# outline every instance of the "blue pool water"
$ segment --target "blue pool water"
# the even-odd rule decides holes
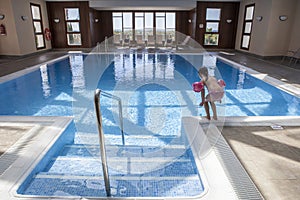
[[[243,70],[239,70],[235,68],[233,68],[229,65],[222,62],[218,62],[217,65],[220,72],[223,78],[226,82],[226,115],[231,116],[299,116],[300,112],[300,99],[267,83],[252,76],[248,74]]]
[[[78,89],[94,90],[97,86],[104,90],[112,91],[117,84],[123,84],[129,82],[133,84],[137,83],[144,84],[152,83],[165,84],[164,80],[168,81],[173,85],[172,89],[176,90],[176,86],[182,77],[177,80],[176,72],[181,75],[190,83],[199,80],[196,69],[190,63],[179,56],[159,55],[161,56],[149,55],[147,62],[146,60],[133,59],[134,56],[121,58],[116,57],[114,62],[106,69],[98,85],[96,83],[92,88],[88,88],[89,77],[83,77],[87,74],[93,72],[88,72],[88,67],[84,65],[84,56],[78,55],[46,66],[42,66],[40,69],[15,79],[0,84],[0,115],[7,115],[51,116],[69,116],[74,115],[73,102],[73,91]],[[217,64],[218,69],[226,83],[226,111],[225,116],[285,116],[294,115],[298,116],[300,114],[299,103],[299,98],[289,94],[220,61]],[[198,113],[193,110],[198,103],[186,97],[183,102],[184,106],[189,106],[190,112],[195,115],[200,114],[204,114],[203,109],[199,108]],[[192,91],[192,88],[185,85],[184,88],[187,92]],[[139,62],[145,62],[139,69]],[[199,95],[195,94],[198,101],[200,101]],[[88,96],[92,97],[93,93]],[[124,63],[126,67],[122,67]]]
[[[72,55],[68,58],[52,64],[42,66],[37,70],[18,78],[0,84],[0,115],[58,116],[74,116],[74,123],[62,136],[57,145],[35,169],[19,188],[18,193],[27,195],[48,196],[98,196],[102,197],[106,196],[99,156],[99,146],[93,100],[94,90],[98,88],[122,98],[124,120],[125,146],[122,145],[120,134],[117,103],[105,97],[101,98],[101,106],[111,182],[112,195],[118,197],[172,197],[195,196],[200,195],[204,190],[201,177],[198,172],[191,150],[187,144],[186,134],[181,123],[181,117],[188,116],[205,115],[204,108],[198,106],[200,99],[200,95],[192,91],[191,84],[198,80],[197,66],[193,66],[190,61],[179,55],[161,54],[128,54],[124,55]],[[210,66],[210,71],[214,72],[217,77],[226,80],[226,95],[222,103],[217,105],[219,114],[225,116],[277,116],[300,115],[299,98],[293,96],[249,75],[242,70],[236,69],[218,60],[216,64],[217,69]],[[204,58],[196,54],[192,61],[202,62]]]

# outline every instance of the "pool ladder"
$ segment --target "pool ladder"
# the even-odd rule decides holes
[[[100,96],[102,95],[104,96],[118,101],[119,111],[119,118],[120,126],[122,137],[122,144],[125,145],[125,141],[123,127],[123,123],[122,106],[121,99],[118,97],[106,92],[99,90],[101,89],[96,89],[94,97],[94,101],[96,113],[98,129],[100,146],[100,150],[102,166],[104,179],[105,185],[106,193],[108,197],[111,196],[110,183],[108,169],[106,156],[105,141],[104,134],[102,126],[102,118],[100,106]]]

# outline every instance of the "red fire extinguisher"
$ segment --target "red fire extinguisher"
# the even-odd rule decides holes
[[[6,35],[6,29],[4,25],[2,23],[0,26],[0,35]]]

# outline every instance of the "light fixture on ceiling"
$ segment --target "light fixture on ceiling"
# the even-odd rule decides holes
[[[95,23],[98,23],[99,21],[98,17],[97,19],[96,17],[94,20]]]
[[[192,23],[192,20],[190,19],[187,20],[189,21],[187,22]]]
[[[5,16],[4,14],[0,14],[0,20],[2,20],[6,17]]]

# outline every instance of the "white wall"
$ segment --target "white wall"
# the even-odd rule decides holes
[[[289,46],[289,50],[295,51],[296,50],[299,48],[300,48],[300,0],[298,0],[297,6],[295,6],[296,10],[295,13],[294,21],[291,32],[291,36]]]
[[[272,7],[271,16],[269,22],[267,37],[265,50],[264,55],[265,56],[279,56],[284,54],[288,51],[290,41],[292,28],[295,17],[296,6],[294,5],[297,5],[297,0],[272,0]],[[284,21],[280,21],[279,18],[280,15],[286,15],[288,16],[288,20]]]
[[[2,20],[7,28],[7,36],[1,36],[0,39],[1,44],[0,49],[0,55],[24,55],[37,52],[46,50],[51,48],[51,41],[45,41],[46,47],[45,49],[37,50],[36,48],[34,32],[32,19],[30,7],[30,3],[38,4],[41,5],[41,9],[43,22],[43,28],[49,27],[47,13],[46,4],[44,0],[1,0],[0,5],[0,12],[6,15],[5,19],[6,21]],[[21,16],[27,16],[29,20],[23,21],[21,18]],[[2,12],[2,2],[4,1],[3,5],[7,8]]]
[[[264,0],[262,1],[258,0],[259,4],[255,3],[254,19],[253,23],[253,27],[251,37],[250,51],[253,52],[257,52],[254,54],[260,55],[264,55],[264,54],[266,47],[266,42],[268,39],[268,37],[266,33],[268,32],[268,24],[270,20],[271,16],[271,12],[272,0]],[[255,19],[258,15],[263,17],[262,21],[258,21]]]
[[[300,0],[241,0],[239,18],[236,41],[236,49],[258,55],[263,56],[279,56],[284,54],[290,47],[290,40],[292,36],[291,33],[296,34],[295,32],[300,30],[293,31],[295,25],[294,20],[296,16],[297,3],[298,5]],[[249,51],[244,50],[240,48],[242,31],[245,5],[253,4],[254,2],[255,4],[254,18],[251,36],[250,46]],[[279,15],[288,15],[289,19],[283,22],[279,20]],[[262,16],[263,20],[259,22],[255,18],[257,16]],[[292,37],[296,39],[296,36]]]

